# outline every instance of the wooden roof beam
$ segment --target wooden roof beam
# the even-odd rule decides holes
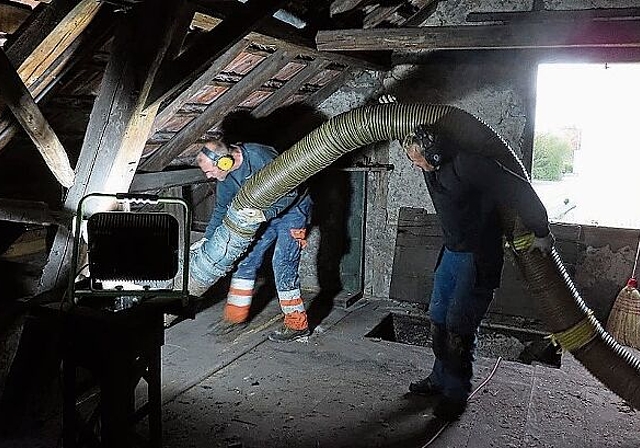
[[[159,103],[177,91],[182,91],[186,86],[191,84],[209,65],[235,44],[256,28],[257,25],[278,10],[287,0],[251,0],[246,4],[247,8],[239,9],[237,13],[223,21],[187,49],[175,59],[164,61],[159,72],[159,76],[152,89],[147,102],[147,106]]]
[[[221,120],[250,94],[274,76],[291,60],[291,56],[284,50],[279,50],[263,61],[241,80],[205,109],[202,114],[191,121],[183,128],[168,142],[154,152],[143,162],[141,169],[149,171],[160,171],[198,139]]]
[[[317,59],[308,63],[306,67],[300,71],[291,79],[286,82],[283,86],[279,88],[268,97],[252,111],[252,115],[259,117],[263,117],[271,113],[283,103],[287,99],[298,91],[302,85],[316,74],[327,62]]]
[[[245,40],[240,40],[212,63],[206,71],[196,79],[193,83],[174,98],[166,105],[162,105],[154,124],[154,133],[163,128],[164,126],[190,98],[207,85],[250,44]]]
[[[317,49],[329,51],[377,51],[423,49],[436,50],[471,50],[494,49],[512,49],[602,47],[607,48],[640,46],[640,22],[635,20],[611,22],[586,22],[572,23],[570,27],[565,23],[526,23],[491,25],[427,27],[416,28],[321,31],[316,35]]]
[[[412,16],[407,19],[401,26],[404,27],[417,27],[421,26],[423,22],[427,20],[436,10],[439,2],[444,0],[423,0],[423,4],[419,11]]]
[[[49,20],[34,20],[31,25],[16,42],[7,49],[7,55],[14,66],[18,67],[18,74],[34,99],[37,102],[59,81],[63,74],[77,62],[104,42],[112,27],[112,13],[93,0],[83,0],[72,9],[61,8],[65,15],[51,13],[43,16]],[[19,129],[10,115],[2,112],[0,107],[0,151],[11,139]],[[33,42],[31,35],[38,35],[42,28],[49,31],[35,47],[30,48],[29,42]],[[48,22],[60,18],[56,26],[51,28],[47,27]],[[36,27],[37,31],[31,32],[31,26]],[[65,7],[65,2],[61,0],[60,5]],[[47,8],[54,8],[53,4]]]
[[[305,100],[305,103],[313,107],[317,107],[325,101],[330,96],[334,93],[349,80],[354,77],[353,71],[349,70],[345,70],[338,74],[318,90]]]
[[[73,184],[75,177],[74,171],[71,167],[65,150],[55,133],[39,109],[28,90],[13,67],[5,52],[0,49],[0,81],[4,87],[0,91],[0,102],[3,101],[8,107],[29,136],[42,156],[45,162],[58,181],[67,188]]]
[[[487,12],[472,12],[468,14],[466,18],[467,22],[513,22],[517,21],[536,22],[567,21],[583,21],[590,20],[599,21],[640,19],[640,8],[593,8],[595,9],[575,10],[557,10],[523,11]]]

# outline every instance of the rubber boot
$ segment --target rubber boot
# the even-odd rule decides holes
[[[447,332],[444,326],[432,322],[431,326],[432,348],[435,358],[434,365],[431,373],[428,377],[415,382],[411,383],[409,387],[409,391],[414,394],[429,397],[438,396],[442,391],[442,378],[444,361],[447,354]]]

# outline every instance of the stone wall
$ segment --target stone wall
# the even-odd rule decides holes
[[[537,64],[545,54],[523,51],[445,52],[394,53],[395,68],[382,76],[382,86],[376,84],[377,76],[369,73],[352,81],[323,104],[323,113],[332,116],[376,99],[383,92],[392,93],[402,102],[444,103],[457,106],[477,116],[495,129],[521,157],[526,166],[530,167],[535,109],[535,96]],[[401,207],[421,208],[434,212],[421,174],[413,169],[403,154],[398,142],[384,142],[366,149],[373,162],[394,164],[395,168],[392,173],[369,173],[367,182],[365,295],[383,298],[388,297],[398,225],[398,212]],[[581,247],[576,262],[574,279],[585,299],[601,319],[606,315],[615,296],[631,273],[635,244],[633,231],[585,227],[577,244]],[[463,1],[457,2],[441,2],[436,12],[424,25],[446,25],[463,23],[469,11],[487,11],[530,10],[533,2]],[[640,7],[640,0],[610,1],[559,0],[545,2],[546,9],[582,9],[604,7]],[[523,294],[521,303],[510,303],[507,312],[521,308],[525,314],[533,314],[531,304],[523,302],[529,298]],[[570,61],[581,60],[573,54]]]

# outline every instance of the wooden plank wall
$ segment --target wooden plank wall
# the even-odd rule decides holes
[[[428,213],[425,209],[402,207],[400,211],[390,290],[390,299],[419,303],[428,306],[433,283],[433,271],[443,242],[441,229],[436,215]],[[505,252],[505,261],[501,285],[490,308],[490,312],[540,320],[540,314],[535,302],[526,287],[522,277],[512,261],[509,254]],[[571,277],[575,278],[579,257],[584,250],[582,226],[567,224],[552,224],[552,231],[557,241],[556,246]]]

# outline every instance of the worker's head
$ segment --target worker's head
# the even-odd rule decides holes
[[[235,167],[237,162],[232,150],[223,141],[217,140],[210,140],[205,143],[196,157],[196,161],[198,165],[208,179],[215,179],[219,181],[224,181],[229,173]]]
[[[415,128],[414,132],[408,135],[403,142],[403,147],[408,157],[414,165],[425,171],[433,171],[438,169],[444,161],[444,154],[442,146],[443,140],[440,136],[432,131],[426,125],[420,125]]]

